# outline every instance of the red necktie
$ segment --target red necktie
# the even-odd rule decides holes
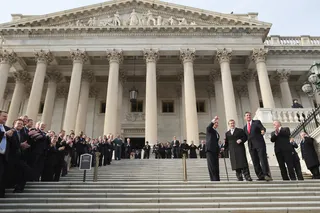
[[[247,130],[250,135],[251,129],[251,125],[249,121],[247,125]]]

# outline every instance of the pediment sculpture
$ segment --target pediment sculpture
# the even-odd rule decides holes
[[[105,17],[92,17],[88,20],[82,20],[80,19],[73,22],[70,22],[65,26],[70,27],[98,27],[119,26],[179,26],[198,25],[193,21],[189,21],[185,18],[177,18],[172,16],[168,18],[167,17],[163,17],[159,15],[155,15],[149,10],[145,13],[137,13],[134,8],[130,14],[126,14],[120,15],[118,11],[111,16],[109,14]]]

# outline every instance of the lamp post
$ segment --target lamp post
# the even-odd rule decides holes
[[[315,63],[310,67],[309,71],[308,82],[305,83],[302,87],[302,91],[308,95],[310,97],[314,96],[316,93],[320,93],[320,63]]]
[[[133,78],[134,82],[132,83],[134,84],[130,91],[129,92],[130,102],[132,103],[136,103],[137,99],[138,91],[135,86],[135,59],[136,59],[134,56],[134,68],[133,72],[134,70],[133,76],[134,80]]]

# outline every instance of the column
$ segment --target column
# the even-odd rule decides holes
[[[53,59],[52,53],[50,51],[46,52],[43,50],[38,51],[40,52],[35,52],[35,58],[37,63],[36,70],[34,76],[31,90],[27,107],[27,112],[25,113],[29,116],[28,117],[34,120],[38,119],[37,118],[38,113],[41,99],[44,82],[45,79],[47,66]]]
[[[252,115],[254,116],[255,113],[260,106],[258,93],[257,90],[256,84],[257,72],[249,69],[242,73],[242,80],[247,83],[248,92],[250,104],[250,107]]]
[[[148,140],[150,144],[155,144],[158,139],[157,132],[158,132],[157,123],[157,115],[158,117],[157,108],[157,81],[156,68],[156,64],[159,58],[158,51],[159,50],[154,49],[150,49],[148,50],[144,50],[144,56],[146,60],[146,104],[145,127],[145,139],[147,142]]]
[[[260,87],[261,95],[264,107],[265,108],[275,108],[275,104],[271,88],[267,69],[266,64],[266,60],[267,50],[266,50],[262,48],[258,49],[253,49],[252,59],[256,64],[256,65],[258,76]]]
[[[85,52],[78,49],[74,51],[71,51],[71,57],[73,61],[73,67],[72,71],[70,84],[69,89],[65,114],[64,123],[63,127],[67,134],[71,131],[69,130],[75,130],[76,119],[79,100],[82,73],[83,65],[88,58],[86,52]]]
[[[47,130],[51,129],[51,127],[53,112],[55,103],[57,87],[57,83],[61,82],[63,78],[61,73],[55,70],[51,70],[46,74],[48,81],[48,85],[45,100],[44,104],[44,108],[41,121],[46,124],[46,128]]]
[[[10,52],[6,50],[2,50],[4,51],[0,52],[0,107],[3,103],[2,104],[3,100],[7,82],[10,69],[13,63],[15,63],[17,60],[17,55],[12,51]]]
[[[223,92],[225,108],[226,120],[227,124],[230,119],[234,119],[237,124],[238,122],[237,110],[236,105],[234,91],[231,72],[230,67],[231,55],[232,51],[224,48],[225,49],[219,49],[217,52],[217,60],[219,61],[221,70],[221,76]]]
[[[107,51],[107,57],[109,61],[109,66],[108,85],[106,101],[106,109],[104,125],[104,135],[106,135],[110,133],[116,136],[117,132],[117,117],[118,119],[117,113],[118,95],[119,73],[119,67],[123,60],[123,57],[122,50],[116,50],[115,49]]]
[[[184,84],[184,74],[182,70],[179,70],[177,73],[177,75],[179,83],[179,88],[177,91],[179,95],[180,93],[180,99],[179,104],[180,108],[179,112],[180,118],[180,141],[183,141],[186,137],[186,124],[185,107],[185,101]]]
[[[121,134],[121,127],[123,107],[122,105],[123,97],[123,88],[125,83],[127,79],[127,77],[124,71],[120,71],[119,79],[118,92],[118,104],[117,113],[118,117],[117,122],[117,133],[120,134]]]
[[[20,109],[24,94],[25,94],[25,85],[30,79],[29,73],[26,71],[17,71],[13,73],[13,75],[16,81],[15,87],[12,98],[8,114],[8,118],[6,123],[8,126],[12,126],[15,119],[16,120],[18,118],[19,114],[19,109]]]
[[[280,69],[282,70],[277,70],[277,76],[279,79],[281,93],[282,101],[282,106],[285,108],[291,108],[291,107],[293,103],[292,97],[290,89],[288,82],[289,77],[291,73],[291,71],[290,70]]]
[[[89,96],[88,107],[87,118],[86,123],[90,125],[86,125],[85,132],[86,135],[90,137],[95,137],[95,128],[96,124],[95,120],[96,116],[96,106],[100,104],[96,103],[99,93],[100,89],[93,85],[90,88]]]
[[[66,97],[67,99],[69,85],[63,84],[59,84],[59,85],[56,92],[56,98],[54,106],[52,121],[51,129],[57,132],[61,132],[59,131],[63,129],[63,120],[65,115],[66,101]],[[69,134],[69,133],[70,132],[66,133]]]
[[[180,58],[183,64],[184,70],[184,87],[185,101],[184,105],[185,105],[186,128],[187,142],[191,143],[192,140],[196,145],[199,141],[199,135],[198,118],[196,105],[196,101],[195,86],[194,77],[193,64],[195,57],[195,50],[193,49],[183,49],[185,50],[180,50]]]
[[[218,131],[220,135],[223,134],[228,127],[227,126],[225,110],[225,106],[224,99],[222,84],[221,77],[221,73],[219,70],[215,69],[213,69],[210,73],[209,78],[210,82],[214,85],[215,96],[216,108],[216,115],[213,115],[214,118],[214,116],[218,116],[220,117]],[[212,117],[210,121],[207,121],[209,122],[213,119]]]
[[[77,115],[76,122],[75,133],[77,134],[82,131],[84,132],[86,127],[87,118],[88,106],[89,99],[90,85],[91,83],[94,79],[94,75],[93,71],[89,70],[85,70],[82,74],[82,80],[81,85],[79,102]]]

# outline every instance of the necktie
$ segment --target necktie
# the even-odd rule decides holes
[[[276,129],[276,135],[280,134],[279,133],[279,129]]]
[[[5,135],[2,137],[2,139],[0,143],[0,154],[5,154],[7,142],[6,137]],[[5,134],[5,130],[3,125],[0,125],[0,128],[3,133],[4,131],[4,135]]]
[[[249,121],[247,125],[247,130],[250,135],[251,129],[251,125]]]

